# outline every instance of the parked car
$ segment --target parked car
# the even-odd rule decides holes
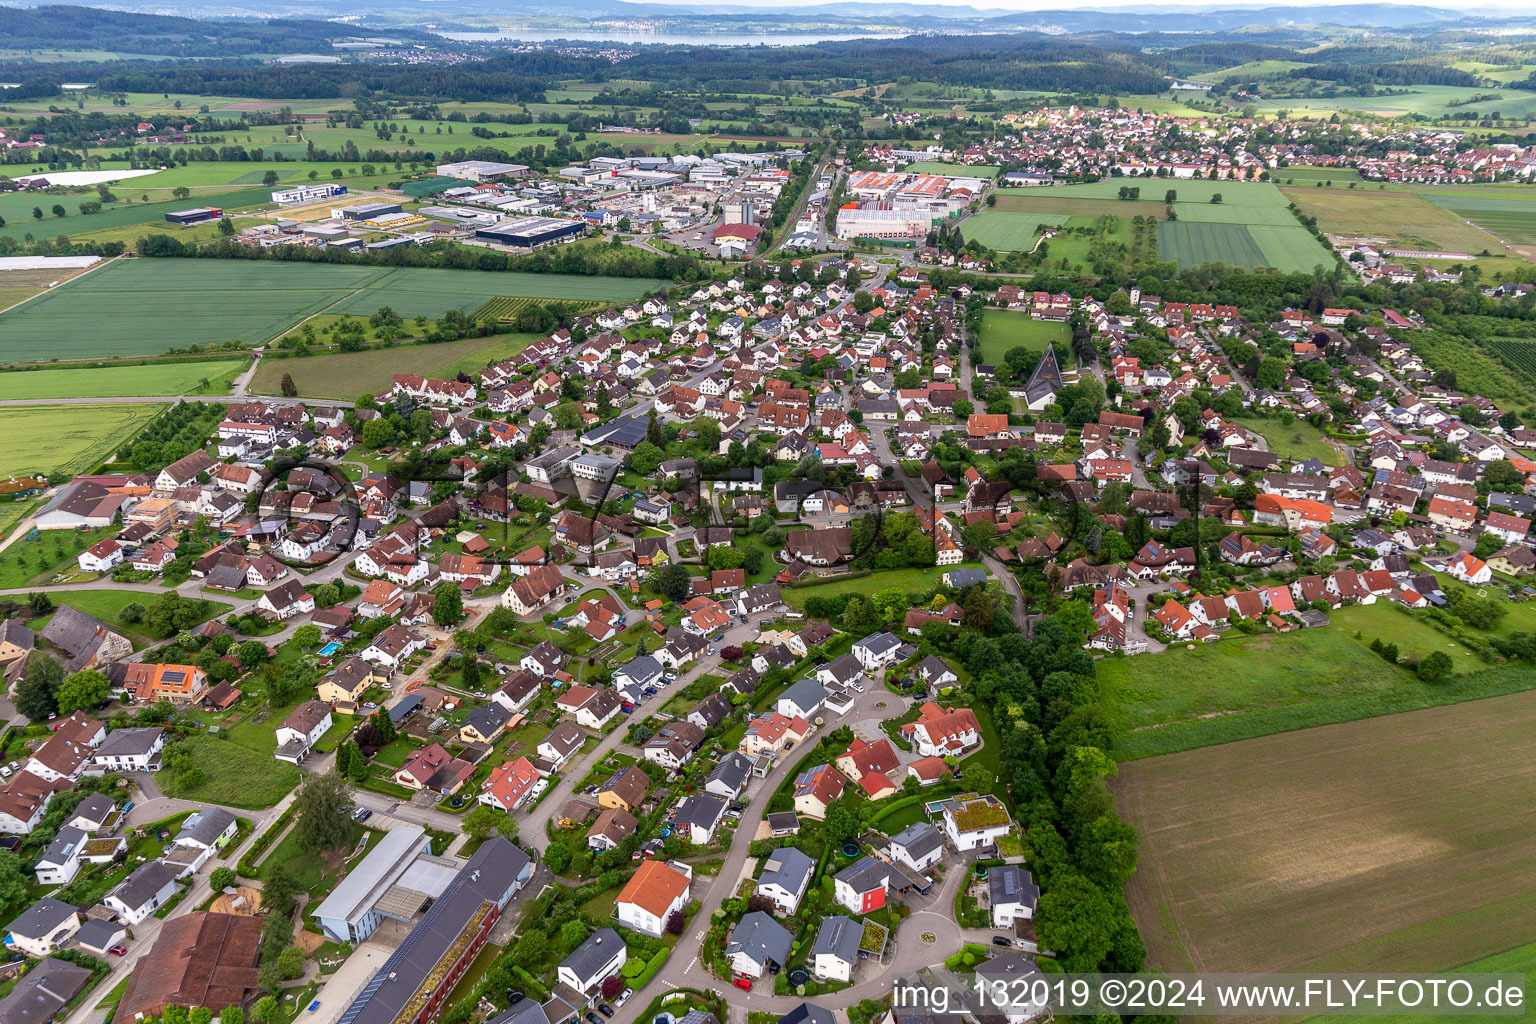
[[[121,957],[126,955],[127,951],[127,945],[119,943],[108,949],[109,954]]]
[[[614,1001],[614,1006],[621,1009],[633,994],[633,988],[626,988]]]
[[[589,1024],[603,1024],[602,1019],[595,1013],[589,1010],[585,1015],[585,1020],[589,1022]]]
[[[437,644],[432,642],[428,642],[425,646],[425,649],[429,651],[434,651],[438,649]]]
[[[1013,944],[1011,938],[1004,936],[994,936],[992,941],[995,946],[1004,947],[1011,947]]]
[[[750,979],[743,977],[738,977],[733,980],[733,984],[738,988],[745,991],[750,991],[752,987],[752,983]]]
[[[605,1017],[611,1018],[614,1013],[614,1009],[605,1003],[599,1003],[597,1008],[600,1013]]]
[[[362,705],[364,709],[370,710],[374,710],[378,708],[378,704],[374,702],[366,702]]]

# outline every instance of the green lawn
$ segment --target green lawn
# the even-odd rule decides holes
[[[1014,310],[988,309],[984,312],[981,330],[980,362],[997,365],[1011,348],[1022,346],[1036,352],[1043,352],[1047,345],[1057,342],[1069,343],[1070,331],[1066,323],[1033,320],[1028,313]]]
[[[47,398],[169,396],[188,394],[226,395],[229,382],[249,365],[247,359],[195,362],[175,362],[79,369],[56,368],[0,373],[0,400],[21,400]]]
[[[951,570],[967,568],[983,568],[979,563],[965,563],[958,565],[922,569],[916,568],[887,570],[852,578],[834,578],[827,582],[805,587],[784,587],[783,592],[786,602],[797,609],[803,609],[807,597],[833,597],[848,593],[867,595],[892,587],[897,587],[909,593],[931,589],[941,584],[943,574]]]
[[[302,397],[352,401],[363,391],[377,392],[389,386],[395,374],[406,373],[452,380],[460,370],[475,374],[489,364],[512,356],[536,338],[530,335],[496,335],[485,337],[473,337],[435,345],[408,344],[350,352],[264,360],[251,381],[250,391],[254,394],[279,394],[282,378],[290,374]]]
[[[942,175],[950,177],[965,177],[991,179],[1000,173],[1000,167],[988,165],[968,165],[947,163],[938,161],[919,161],[903,168],[906,172],[915,173]]]
[[[1269,449],[1283,459],[1301,461],[1316,457],[1329,466],[1343,466],[1343,457],[1339,449],[1328,443],[1324,432],[1303,419],[1297,419],[1287,426],[1277,417],[1247,416],[1236,418],[1236,422],[1264,437]]]
[[[118,618],[120,611],[129,604],[138,603],[146,606],[155,600],[155,595],[123,590],[50,590],[46,592],[55,605],[67,605],[92,616],[125,633],[139,648],[157,639],[142,631],[139,624],[125,623]],[[225,614],[231,606],[225,602],[210,599],[204,620]],[[50,615],[33,621],[32,627],[39,630]]]
[[[1032,251],[1042,227],[1062,226],[1068,218],[1066,214],[1018,213],[989,208],[962,222],[961,231],[966,241],[975,241],[991,249],[1002,251]]]
[[[1501,1016],[1496,1019],[1511,1024],[1536,1024],[1536,942],[1457,967],[1448,974],[1472,974],[1479,973],[1496,974],[1509,973],[1524,974],[1526,979],[1523,1015]],[[1384,1015],[1362,1016],[1338,1015],[1311,1019],[1331,1024],[1459,1024],[1467,1019],[1463,1016],[1437,1015],[1426,1014],[1411,1016],[1388,1016]]]
[[[40,531],[23,537],[0,553],[0,588],[13,588],[48,582],[56,572],[78,570],[76,555],[100,540],[115,535],[116,529]]]
[[[192,764],[201,768],[206,776],[203,783],[195,788],[184,787],[174,773],[162,772],[156,779],[166,796],[177,797],[242,808],[258,809],[272,806],[284,797],[298,784],[301,773],[297,767],[226,739],[200,735],[186,740]]]
[[[1344,608],[1332,613],[1330,626],[1283,635],[1244,636],[1233,631],[1212,645],[1175,645],[1163,653],[1100,660],[1098,675],[1114,704],[1121,726],[1117,754],[1123,758],[1142,757],[1315,726],[1452,703],[1536,687],[1536,668],[1520,664],[1489,667],[1461,645],[1394,606],[1380,601],[1376,605]],[[1452,656],[1458,674],[1448,681],[1432,685],[1419,682],[1407,668],[1389,665],[1367,647],[1376,638],[1398,644],[1401,659],[1441,650]]]
[[[6,476],[56,472],[75,474],[88,472],[111,457],[120,445],[131,439],[145,423],[164,409],[164,405],[148,403],[78,406],[41,405],[0,407],[0,435],[8,440],[0,454],[0,475]]]

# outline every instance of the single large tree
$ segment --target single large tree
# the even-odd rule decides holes
[[[434,592],[434,599],[432,607],[432,617],[437,624],[443,626],[457,625],[464,618],[462,594],[457,584],[452,581],[441,582]]]
[[[313,774],[306,777],[297,794],[294,805],[296,816],[295,830],[298,844],[305,852],[316,853],[335,848],[351,841],[352,835],[351,813],[354,807],[350,788],[344,776],[333,771],[322,774]]]
[[[111,697],[111,688],[109,679],[100,672],[93,670],[85,670],[69,676],[60,684],[56,693],[58,714],[68,714],[79,709],[94,707],[104,703]]]
[[[32,659],[27,672],[14,691],[13,701],[17,710],[34,722],[45,721],[58,710],[57,691],[62,681],[62,669],[58,662],[45,656]]]

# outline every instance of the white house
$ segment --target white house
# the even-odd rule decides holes
[[[866,672],[874,672],[896,662],[902,645],[898,637],[888,631],[871,635],[854,644],[852,652]]]
[[[298,706],[284,720],[275,733],[277,745],[274,757],[296,764],[307,756],[321,737],[333,726],[331,706],[320,700],[310,700]]]
[[[645,861],[628,882],[615,902],[619,921],[622,925],[658,938],[663,934],[667,923],[673,913],[682,911],[687,904],[691,870],[687,865],[676,866],[652,859]]]
[[[629,958],[624,940],[611,928],[602,928],[592,934],[572,953],[561,962],[557,970],[557,980],[586,996],[592,995],[605,979],[620,971]]]
[[[785,915],[791,915],[797,912],[799,905],[807,890],[817,862],[798,848],[786,846],[773,851],[764,859],[764,866],[755,888],[755,893],[770,900],[778,912]]]
[[[105,897],[102,902],[109,908],[116,912],[120,920],[131,927],[136,926],[165,904],[177,891],[176,881],[182,872],[163,861],[151,861],[139,867]]]
[[[864,927],[862,923],[845,916],[838,915],[822,918],[810,955],[811,974],[822,981],[851,982],[854,968],[859,956],[859,949]]]
[[[772,964],[781,967],[787,964],[793,941],[791,934],[769,915],[760,911],[748,912],[731,930],[726,941],[724,953],[734,972],[745,977],[758,978],[769,972]]]
[[[1016,865],[1004,865],[991,869],[988,879],[993,926],[999,928],[1011,928],[1016,919],[1031,919],[1041,891],[1033,882],[1030,872]]]
[[[165,731],[159,727],[123,728],[110,732],[91,758],[96,771],[118,773],[140,771],[157,771],[160,766],[160,756],[164,746]]]
[[[125,548],[114,539],[106,538],[92,545],[77,556],[77,563],[82,572],[109,572],[122,563],[125,557]]]
[[[888,853],[892,860],[920,873],[924,873],[942,858],[944,850],[943,835],[929,822],[917,822],[905,829],[889,840]]]
[[[5,926],[10,945],[21,952],[39,958],[51,955],[78,930],[81,924],[81,916],[74,907],[46,895]]]
[[[991,846],[1011,829],[1011,821],[1007,809],[996,797],[990,795],[965,794],[944,801],[942,806],[945,835],[951,845],[961,853]]]

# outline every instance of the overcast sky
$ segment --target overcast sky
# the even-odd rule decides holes
[[[1143,10],[1190,8],[1225,9],[1244,7],[1289,7],[1298,10],[1298,20],[1306,20],[1305,9],[1312,7],[1324,9],[1340,5],[1326,2],[1296,3],[1279,0],[1156,0],[1152,2],[1132,0],[909,0],[918,4],[981,9],[1018,11],[1075,9],[1106,10],[1118,7],[1132,7]],[[1436,3],[1425,0],[1363,0],[1398,5],[1427,6],[1474,15],[1496,9],[1502,11],[1529,11],[1531,6],[1527,0],[1445,0]],[[827,5],[832,0],[772,0],[772,7]],[[642,0],[651,3],[689,5],[708,5],[712,0]],[[861,6],[884,4],[885,0],[839,0]],[[715,0],[733,6],[751,6],[750,0]],[[1362,0],[1340,0],[1345,5]]]

